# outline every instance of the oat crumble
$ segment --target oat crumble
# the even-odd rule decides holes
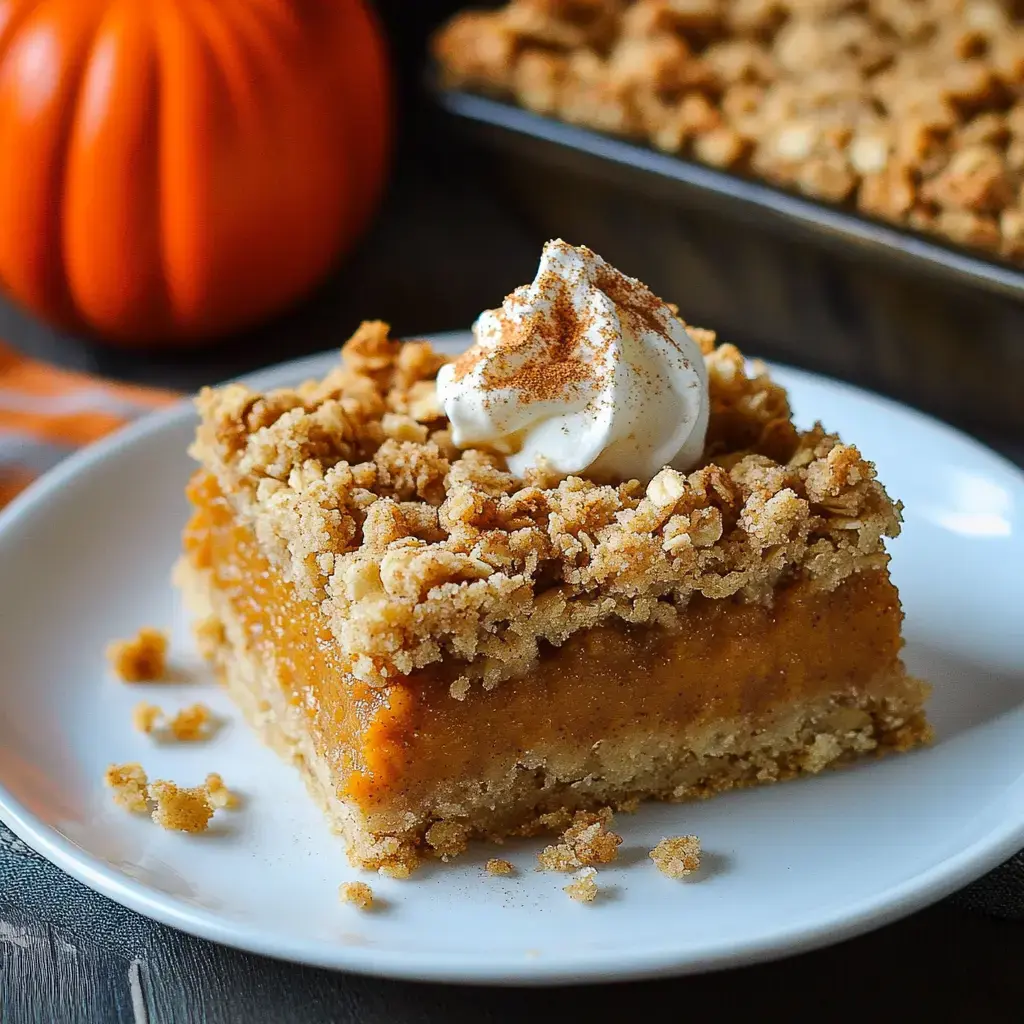
[[[571,899],[577,902],[590,903],[596,899],[599,889],[596,881],[597,871],[592,867],[584,867],[578,873],[573,881],[562,889]]]
[[[447,83],[509,97],[535,112],[632,138],[741,174],[754,175],[827,202],[845,204],[873,216],[1019,261],[1024,260],[1024,24],[1021,11],[1003,0],[703,0],[680,3],[667,0],[582,0],[513,0],[499,9],[459,14],[435,39],[434,49]]]
[[[104,778],[105,784],[113,790],[113,798],[116,804],[133,813],[148,813],[149,807],[147,796],[147,775],[139,763],[126,763],[124,764],[112,764],[107,768]]]
[[[622,836],[610,830],[613,816],[610,808],[603,808],[600,812],[577,811],[570,824],[561,835],[558,843],[548,846],[538,854],[538,861],[542,870],[568,872],[583,867],[609,863],[618,857],[618,847],[622,841]]]
[[[486,862],[485,869],[488,874],[495,876],[509,876],[515,874],[515,869],[511,862],[498,858],[491,858]]]
[[[613,487],[538,469],[516,479],[497,453],[452,447],[446,421],[427,396],[444,358],[425,343],[392,341],[386,323],[363,323],[342,351],[342,363],[323,380],[262,394],[240,385],[204,390],[196,401],[202,421],[191,452],[216,479],[242,521],[253,527],[264,553],[304,599],[320,603],[354,676],[376,686],[443,660],[457,668],[449,684],[456,699],[476,680],[489,688],[528,669],[543,642],[559,645],[576,632],[613,620],[673,628],[694,596],[770,602],[777,583],[797,577],[829,590],[860,569],[886,566],[883,538],[899,533],[900,507],[888,498],[868,460],[819,426],[801,433],[793,427],[785,391],[710,331],[689,328],[705,353],[712,402],[704,466],[686,475],[666,468],[646,489],[633,480]]]
[[[701,846],[699,838],[695,834],[675,837],[663,838],[648,855],[661,873],[673,879],[679,879],[692,874],[700,868],[701,858]]]
[[[338,892],[340,901],[350,904],[364,911],[372,908],[374,904],[374,894],[371,886],[363,882],[355,881],[340,884]]]
[[[166,632],[150,627],[141,627],[134,638],[110,642],[107,648],[106,654],[109,664],[119,679],[125,682],[132,683],[164,680],[166,673],[166,658],[169,640]]]

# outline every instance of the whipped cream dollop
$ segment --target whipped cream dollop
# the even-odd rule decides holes
[[[667,465],[686,471],[702,458],[709,413],[707,374],[701,349],[672,310],[640,282],[621,273],[590,250],[557,240],[546,243],[535,280],[509,294],[501,308],[482,313],[473,327],[475,345],[437,375],[437,390],[457,447],[487,447],[506,454],[510,471],[520,476],[530,467],[546,463],[560,474],[584,474],[595,480],[649,479]]]

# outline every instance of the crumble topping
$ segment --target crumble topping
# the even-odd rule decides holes
[[[529,668],[543,642],[559,645],[575,632],[613,621],[675,627],[692,596],[770,602],[775,585],[800,577],[829,590],[856,572],[887,564],[882,538],[899,533],[900,513],[859,451],[818,426],[800,434],[792,425],[786,393],[758,365],[748,366],[735,346],[717,343],[713,332],[687,327],[705,353],[712,409],[703,466],[688,474],[664,469],[645,489],[634,480],[608,486],[541,468],[517,479],[497,452],[453,449],[445,418],[424,397],[444,359],[425,342],[397,343],[382,322],[364,323],[342,350],[342,363],[323,380],[262,394],[238,384],[202,392],[197,401],[201,422],[192,451],[254,531],[265,554],[304,599],[319,603],[355,676],[376,687],[444,659],[459,666],[452,696],[465,697],[470,681],[490,687]]]
[[[577,811],[570,825],[566,828],[557,844],[550,845],[538,854],[538,861],[543,870],[568,872],[583,867],[609,863],[616,859],[622,839],[620,835],[610,830],[613,815],[609,807],[597,812]]]
[[[152,814],[153,820],[164,829],[189,833],[205,832],[214,811],[205,786],[189,787],[181,787],[171,781],[157,780],[148,786],[148,798],[156,804]]]
[[[166,632],[150,627],[141,627],[134,638],[114,641],[107,646],[106,656],[111,667],[119,679],[128,683],[159,681],[166,676],[166,658],[169,640]]]
[[[694,835],[663,838],[649,854],[650,858],[661,873],[673,879],[680,879],[698,871],[701,861],[701,846],[699,838]]]
[[[112,764],[107,768],[104,778],[105,784],[112,789],[114,802],[119,806],[133,813],[148,813],[147,787],[148,781],[146,773],[139,763],[127,763],[123,764]]]
[[[578,873],[573,881],[562,889],[573,901],[585,903],[593,903],[597,896],[599,889],[596,881],[597,871],[592,867],[583,867]]]
[[[340,900],[345,903],[351,904],[364,911],[372,908],[374,904],[374,894],[371,886],[363,882],[355,881],[340,884],[338,892]]]
[[[509,876],[515,874],[515,869],[511,862],[498,858],[491,858],[486,862],[485,869],[488,874],[495,876]]]
[[[1018,261],[1024,260],[1024,26],[1019,9],[1000,0],[769,0],[668,2],[664,0],[584,0],[511,0],[497,10],[459,14],[435,39],[434,50],[448,83],[509,97],[532,111],[614,134],[649,141],[654,147],[857,209],[863,213]]]

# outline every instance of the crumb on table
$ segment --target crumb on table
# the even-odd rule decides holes
[[[151,734],[158,726],[163,716],[162,708],[144,701],[135,705],[132,712],[132,725],[136,731],[146,734]]]
[[[341,884],[338,891],[340,900],[345,903],[351,904],[362,910],[370,910],[374,903],[374,894],[371,886],[363,882],[355,881]]]
[[[209,707],[201,703],[197,703],[180,710],[169,723],[170,734],[178,741],[187,742],[205,740],[211,736],[216,726],[216,721]]]
[[[205,786],[195,787],[180,787],[171,781],[159,780],[148,786],[148,797],[157,804],[151,817],[157,824],[168,830],[190,833],[198,833],[206,830],[214,811]]]
[[[237,794],[226,787],[220,773],[209,773],[205,780],[205,789],[209,803],[216,809],[236,809],[239,802]]]
[[[699,838],[694,835],[663,838],[649,854],[659,871],[670,878],[679,879],[694,873],[699,869],[701,861],[701,846]]]
[[[127,763],[123,764],[113,764],[108,767],[104,777],[106,785],[113,790],[113,798],[116,804],[134,813],[146,813],[149,809],[147,797],[147,776],[140,763]]]
[[[498,876],[506,876],[514,874],[515,870],[513,865],[509,861],[498,858],[491,858],[486,862],[485,869],[488,874]]]
[[[598,893],[598,887],[596,880],[597,871],[592,867],[585,867],[578,872],[573,882],[564,887],[563,891],[567,893],[572,900],[579,902],[589,903],[594,901]]]
[[[610,830],[613,817],[610,808],[602,808],[599,812],[577,811],[570,824],[562,834],[558,843],[548,846],[538,854],[538,860],[543,870],[568,872],[582,867],[610,863],[616,859],[622,836]]]
[[[106,655],[112,669],[120,680],[131,683],[163,680],[166,674],[166,658],[169,640],[166,632],[150,627],[142,627],[132,639],[112,641],[107,648]]]

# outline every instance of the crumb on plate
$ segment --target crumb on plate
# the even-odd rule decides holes
[[[589,903],[594,901],[598,893],[598,886],[595,880],[598,872],[592,867],[585,867],[578,872],[573,882],[564,887],[563,891],[567,893],[571,899],[577,902]]]
[[[538,860],[543,870],[568,872],[582,867],[610,863],[616,859],[622,836],[610,830],[613,817],[611,808],[603,808],[596,813],[587,811],[577,811],[571,822],[562,834],[558,843],[548,846],[538,854]]]
[[[514,867],[509,861],[498,858],[491,858],[486,862],[485,869],[488,874],[498,876],[508,876],[515,873]]]
[[[216,728],[216,720],[209,707],[201,703],[196,703],[180,710],[169,723],[169,732],[177,741],[188,742],[208,739]]]
[[[158,780],[148,786],[148,797],[157,804],[152,815],[153,820],[164,829],[189,833],[198,833],[206,830],[214,811],[205,786],[193,787],[181,787],[170,781]]]
[[[226,787],[220,773],[209,773],[205,780],[205,788],[208,801],[214,809],[236,809],[239,802],[237,794]]]
[[[338,892],[340,900],[345,903],[351,904],[362,910],[370,910],[374,903],[374,894],[371,886],[363,882],[355,881],[340,884]]]
[[[136,704],[132,711],[132,725],[136,731],[146,734],[150,734],[156,730],[163,715],[162,708],[144,701]]]
[[[113,790],[113,798],[116,804],[134,813],[146,813],[149,809],[147,797],[147,776],[140,763],[127,763],[123,764],[113,764],[108,767],[104,777],[106,785]]]
[[[125,682],[131,683],[163,680],[166,674],[167,662],[168,637],[165,632],[151,627],[142,627],[132,639],[112,641],[107,648],[106,655],[111,667],[118,678]]]
[[[694,873],[699,869],[701,861],[701,846],[699,838],[694,835],[663,838],[649,854],[659,871],[670,878],[679,879]]]

